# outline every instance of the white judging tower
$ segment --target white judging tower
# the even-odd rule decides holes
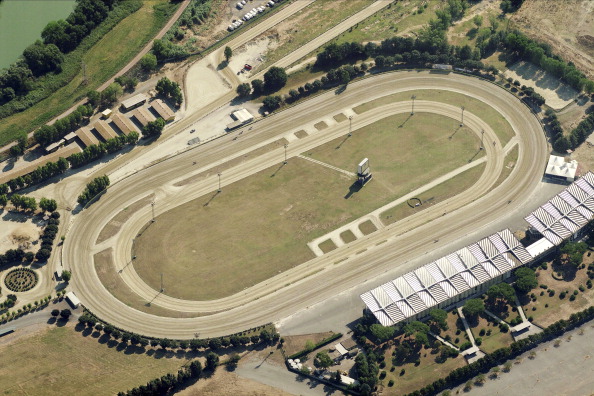
[[[369,162],[368,158],[364,158],[358,165],[357,170],[358,182],[362,188],[368,181],[372,180],[372,175],[370,171]]]

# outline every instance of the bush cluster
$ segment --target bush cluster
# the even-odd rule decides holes
[[[110,183],[109,177],[106,175],[95,178],[90,182],[89,182],[86,187],[84,191],[79,195],[78,200],[78,204],[84,205],[88,203],[92,199],[99,194],[106,190]]]

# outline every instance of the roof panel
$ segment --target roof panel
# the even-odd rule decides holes
[[[380,309],[379,305],[376,300],[373,296],[370,291],[365,293],[364,293],[360,296],[363,301],[366,305],[369,310],[373,312],[374,312]]]
[[[460,274],[462,277],[470,287],[474,287],[479,285],[480,283],[472,274],[470,271],[465,271]]]
[[[435,262],[431,262],[433,263],[426,264],[425,267],[430,274],[435,280],[436,281],[440,281],[445,279],[444,275]]]
[[[390,298],[381,286],[377,287],[371,291],[372,295],[374,296],[378,303],[381,308],[385,307],[390,304],[393,303],[392,299]]]
[[[511,232],[509,229],[504,229],[498,233],[510,249],[520,245],[520,243]]]
[[[479,262],[486,261],[488,258],[477,243],[468,246],[468,249],[472,254],[478,261]]]
[[[398,292],[392,282],[388,282],[386,283],[381,286],[388,295],[392,301],[397,301],[401,299],[402,299],[402,297]]]
[[[416,293],[417,292],[423,289],[423,286],[419,280],[414,273],[415,272],[411,272],[404,274],[403,277],[409,284],[413,289]]]
[[[382,310],[378,310],[378,311],[373,312],[374,315],[383,326],[390,326],[395,324],[386,313]]]
[[[445,257],[452,265],[456,270],[458,272],[460,272],[468,268],[465,264],[456,253],[452,253]]]
[[[410,285],[406,281],[403,277],[398,277],[400,278],[396,278],[393,282],[401,296],[405,298],[414,293],[414,291]]]
[[[496,248],[499,254],[507,251],[510,249],[505,243],[499,234],[494,234],[488,237],[491,242]]]
[[[434,284],[428,289],[431,294],[435,300],[439,303],[446,301],[449,297],[448,295],[439,284]]]
[[[436,281],[425,266],[423,266],[414,271],[414,272],[418,279],[420,280],[424,287],[428,287],[435,283]]]
[[[499,251],[488,238],[486,238],[479,241],[478,244],[481,248],[482,250],[489,259],[499,254]]]
[[[464,264],[466,268],[470,268],[474,266],[480,262],[476,259],[476,258],[470,251],[467,247],[464,247],[456,252],[457,254]]]
[[[448,278],[458,273],[458,272],[454,266],[446,259],[442,258],[438,260],[437,259],[436,263],[444,275]]]

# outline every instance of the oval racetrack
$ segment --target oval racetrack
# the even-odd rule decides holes
[[[548,152],[546,140],[540,123],[525,105],[508,92],[486,81],[454,74],[445,75],[426,72],[398,72],[374,76],[350,84],[344,93],[327,92],[258,122],[237,141],[228,136],[185,152],[137,173],[113,185],[102,198],[74,218],[63,247],[63,261],[74,273],[72,287],[83,304],[101,319],[126,330],[153,337],[193,338],[196,332],[202,337],[225,335],[281,319],[383,273],[394,269],[432,249],[437,238],[443,246],[505,215],[509,210],[508,202],[521,203],[528,198],[541,179]],[[217,189],[217,175],[179,187],[174,184],[248,151],[253,147],[274,140],[363,103],[394,93],[423,89],[450,90],[476,98],[502,114],[514,129],[519,150],[518,162],[510,176],[501,184],[494,188],[504,164],[503,150],[491,128],[480,119],[480,114],[465,113],[465,124],[477,133],[485,129],[485,142],[497,141],[495,145],[486,144],[487,168],[473,187],[454,199],[443,202],[345,246],[280,274],[233,296],[211,301],[187,301],[174,299],[151,289],[139,278],[130,262],[131,241],[152,216],[150,205],[136,212],[122,227],[116,236],[96,246],[97,237],[107,222],[125,207],[153,193],[156,197],[156,215]],[[101,283],[94,269],[93,254],[112,247],[115,265],[125,283],[143,299],[161,307],[202,316],[192,318],[160,317],[135,310],[115,298]],[[279,153],[272,152],[225,171],[223,186],[279,163]],[[294,156],[346,133],[342,124],[293,142],[289,145],[288,156]],[[410,112],[410,101],[404,101],[371,110],[353,117],[353,130],[369,124],[388,113]],[[415,112],[433,112],[459,119],[460,109],[456,104],[416,101]],[[365,254],[352,254],[365,249]]]

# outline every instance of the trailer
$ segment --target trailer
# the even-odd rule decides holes
[[[80,305],[80,300],[75,296],[74,292],[70,291],[71,292],[66,293],[65,297],[68,303],[75,309],[79,307]]]

